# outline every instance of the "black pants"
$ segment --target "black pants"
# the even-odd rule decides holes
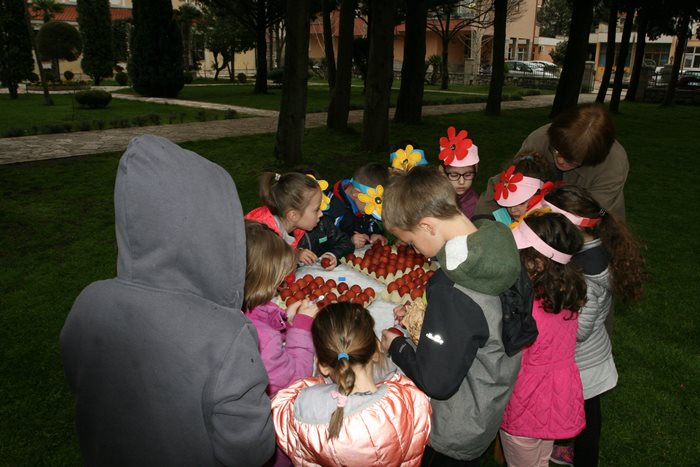
[[[429,446],[426,446],[422,459],[421,467],[480,467],[480,462],[479,458],[467,461],[455,459],[438,452]]]
[[[597,467],[599,452],[602,421],[602,417],[599,396],[594,397],[584,401],[584,405],[586,421],[586,427],[574,440],[574,454],[576,467]]]

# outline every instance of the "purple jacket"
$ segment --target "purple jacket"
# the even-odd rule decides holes
[[[259,348],[263,364],[268,373],[269,383],[266,391],[272,398],[279,390],[287,387],[297,380],[312,375],[314,352],[310,329],[314,319],[302,314],[295,316],[292,327],[287,325],[285,311],[273,303],[269,302],[245,313],[256,328],[259,338]]]
[[[457,197],[458,204],[463,213],[470,219],[473,217],[476,205],[479,199],[479,194],[471,187],[461,195]]]

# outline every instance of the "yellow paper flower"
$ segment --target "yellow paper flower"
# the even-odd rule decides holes
[[[378,185],[375,189],[369,188],[367,194],[361,192],[358,196],[358,199],[365,204],[365,212],[368,216],[376,213],[377,217],[381,218],[382,209],[383,185]]]
[[[405,149],[399,149],[395,152],[396,156],[392,162],[392,167],[399,170],[408,171],[415,167],[417,163],[421,161],[422,157],[421,153],[413,151],[413,145],[407,145]]]
[[[317,183],[322,191],[322,194],[320,208],[323,211],[327,210],[329,206],[330,202],[330,198],[325,194],[325,190],[327,190],[330,184],[325,180],[317,180],[312,174],[307,174],[307,176],[318,182]]]

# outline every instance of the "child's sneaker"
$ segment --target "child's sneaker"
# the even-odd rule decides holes
[[[563,465],[574,466],[574,451],[573,446],[562,446],[554,445],[552,453],[550,457],[550,461],[556,464]]]

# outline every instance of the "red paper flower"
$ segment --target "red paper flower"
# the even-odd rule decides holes
[[[508,169],[500,174],[500,182],[497,182],[494,187],[494,198],[497,202],[500,198],[507,199],[510,193],[518,190],[517,183],[523,179],[523,173],[514,173],[515,169],[515,165],[511,165]]]
[[[529,210],[540,203],[549,192],[554,188],[563,182],[556,182],[546,181],[543,185],[538,194],[534,195],[529,201],[527,206],[527,210]]]
[[[447,131],[447,137],[440,137],[440,144],[441,150],[439,154],[439,159],[446,165],[450,165],[455,158],[459,160],[463,159],[467,156],[469,148],[473,145],[472,140],[466,138],[468,133],[466,130],[462,130],[457,134],[454,126],[450,126]]]

